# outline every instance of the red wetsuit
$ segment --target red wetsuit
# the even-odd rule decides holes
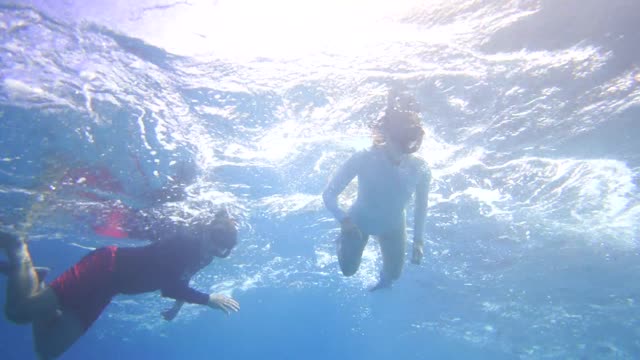
[[[189,287],[189,280],[193,275],[211,262],[214,256],[203,256],[199,239],[182,236],[177,231],[164,237],[159,241],[143,247],[121,247],[109,246],[92,251],[80,261],[57,278],[50,285],[56,293],[61,308],[66,311],[73,311],[81,320],[86,330],[98,317],[116,294],[136,294],[160,290],[163,296],[187,302],[205,305],[209,299],[208,294],[200,292]],[[183,228],[180,232],[187,232]]]

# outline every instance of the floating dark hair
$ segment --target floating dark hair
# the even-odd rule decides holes
[[[417,127],[421,126],[421,120],[419,115],[417,112],[409,111],[402,111],[392,108],[388,108],[383,116],[372,124],[371,127],[373,139],[373,145],[378,146],[383,145],[387,140],[387,135],[392,128],[398,126],[405,127]]]

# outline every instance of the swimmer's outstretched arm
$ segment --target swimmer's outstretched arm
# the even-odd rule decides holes
[[[425,222],[428,200],[429,188],[431,177],[431,172],[427,169],[425,174],[420,178],[417,185],[415,194],[414,233],[412,263],[416,264],[420,264],[423,256],[424,240],[424,232]]]
[[[184,281],[176,281],[170,286],[165,287],[161,290],[162,296],[172,298],[177,300],[175,305],[167,311],[170,311],[177,307],[176,316],[182,305],[181,303],[179,308],[178,306],[178,302],[205,305],[212,308],[222,310],[228,314],[239,311],[240,307],[238,302],[232,298],[221,294],[211,293],[213,294],[206,294],[189,287],[188,280]]]
[[[359,152],[350,157],[334,174],[323,192],[323,199],[325,206],[334,216],[341,223],[347,216],[344,210],[341,209],[338,203],[338,197],[346,187],[357,174],[359,169],[361,156]]]

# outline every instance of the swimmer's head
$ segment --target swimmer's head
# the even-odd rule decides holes
[[[210,236],[210,241],[206,242],[206,251],[215,256],[220,258],[224,258],[228,257],[231,251],[237,245],[237,229],[235,220],[229,216],[227,210],[223,208],[215,214],[214,219],[208,227]]]
[[[403,111],[392,108],[388,108],[383,117],[377,123],[374,128],[374,145],[391,144],[404,153],[413,153],[419,150],[421,146],[424,134],[419,115],[414,111]]]

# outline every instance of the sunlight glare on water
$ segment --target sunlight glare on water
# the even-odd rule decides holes
[[[410,35],[411,30],[393,20],[410,15],[413,8],[424,2],[408,0],[390,2],[381,0],[367,1],[362,0],[342,1],[298,1],[292,0],[260,1],[248,0],[238,1],[224,0],[214,2],[204,1],[178,7],[177,13],[168,23],[164,22],[146,32],[145,37],[152,43],[162,44],[168,50],[182,54],[202,54],[212,53],[223,58],[239,61],[261,57],[280,60],[297,60],[310,56],[317,56],[324,52],[349,54],[353,56],[367,56],[381,43]]]

